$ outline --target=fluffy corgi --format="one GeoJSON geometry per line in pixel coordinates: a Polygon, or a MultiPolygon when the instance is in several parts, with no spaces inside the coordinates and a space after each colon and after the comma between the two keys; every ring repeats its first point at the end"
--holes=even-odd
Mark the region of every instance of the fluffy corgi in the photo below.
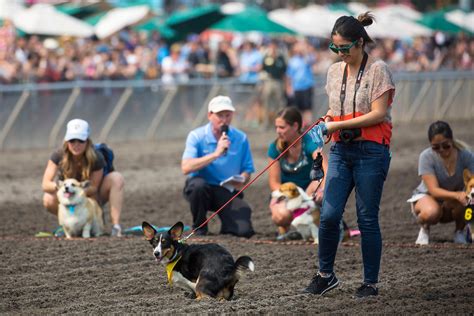
{"type": "Polygon", "coordinates": [[[165,265],[169,284],[174,284],[185,289],[190,289],[198,300],[208,297],[229,300],[233,297],[234,292],[234,288],[240,277],[242,272],[246,270],[254,271],[254,264],[251,258],[247,256],[241,256],[235,262],[231,254],[224,248],[217,244],[197,244],[189,245],[178,242],[183,232],[184,227],[182,222],[178,222],[173,226],[167,232],[159,234],[148,222],[142,222],[142,229],[146,240],[150,242],[153,248],[153,253],[157,261],[165,265]]]}
{"type": "Polygon", "coordinates": [[[276,203],[280,203],[282,202],[286,203],[286,209],[290,211],[293,215],[293,219],[290,225],[298,231],[305,240],[311,239],[316,243],[318,243],[318,231],[320,216],[319,210],[311,197],[308,196],[305,191],[292,182],[288,182],[280,185],[279,189],[272,192],[272,197],[276,199],[276,203]]]}
{"type": "Polygon", "coordinates": [[[469,201],[469,205],[466,208],[464,216],[467,223],[466,231],[467,230],[466,234],[467,234],[466,238],[469,243],[473,243],[472,242],[474,238],[474,233],[472,230],[471,224],[474,219],[474,175],[468,169],[464,169],[463,174],[466,195],[469,201]]]}
{"type": "Polygon", "coordinates": [[[89,181],[80,182],[75,179],[67,179],[63,181],[59,181],[57,196],[59,201],[58,216],[59,225],[63,227],[66,238],[76,237],[81,236],[85,238],[88,238],[92,236],[100,236],[104,229],[102,213],[102,209],[94,199],[89,198],[85,195],[84,188],[89,185],[89,181]]]}

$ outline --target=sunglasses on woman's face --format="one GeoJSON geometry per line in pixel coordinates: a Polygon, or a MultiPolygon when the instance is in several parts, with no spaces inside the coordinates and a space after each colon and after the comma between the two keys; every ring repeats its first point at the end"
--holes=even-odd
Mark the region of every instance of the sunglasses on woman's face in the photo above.
{"type": "Polygon", "coordinates": [[[84,144],[86,141],[78,139],[74,139],[67,141],[72,144],[77,143],[84,144]]]}
{"type": "Polygon", "coordinates": [[[436,151],[440,151],[442,147],[443,150],[449,150],[452,146],[451,142],[447,141],[446,141],[438,144],[432,144],[431,146],[432,150],[436,151]]]}
{"type": "Polygon", "coordinates": [[[334,43],[331,42],[329,46],[329,49],[333,51],[333,52],[337,54],[340,52],[341,52],[344,54],[349,54],[350,49],[356,44],[358,40],[355,40],[350,44],[342,46],[337,47],[334,43]]]}

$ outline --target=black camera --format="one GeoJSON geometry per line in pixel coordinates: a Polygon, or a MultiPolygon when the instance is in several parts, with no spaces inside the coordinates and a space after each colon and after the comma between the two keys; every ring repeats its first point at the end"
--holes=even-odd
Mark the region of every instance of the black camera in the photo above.
{"type": "Polygon", "coordinates": [[[313,181],[320,181],[324,176],[324,172],[322,164],[323,162],[323,158],[320,152],[317,156],[313,161],[312,166],[310,173],[310,179],[313,181]]]}
{"type": "Polygon", "coordinates": [[[357,129],[346,129],[340,130],[339,138],[345,143],[348,143],[361,136],[362,133],[360,128],[355,128],[357,129]]]}

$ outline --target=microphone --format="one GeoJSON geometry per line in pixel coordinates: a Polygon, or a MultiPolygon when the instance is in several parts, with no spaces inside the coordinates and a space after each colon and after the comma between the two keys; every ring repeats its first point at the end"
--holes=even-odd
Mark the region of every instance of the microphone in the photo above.
{"type": "MultiPolygon", "coordinates": [[[[229,126],[225,124],[223,125],[222,125],[220,129],[221,133],[221,135],[227,135],[229,130],[229,126]]],[[[227,147],[224,151],[223,155],[226,155],[227,153],[228,148],[227,147]]]]}

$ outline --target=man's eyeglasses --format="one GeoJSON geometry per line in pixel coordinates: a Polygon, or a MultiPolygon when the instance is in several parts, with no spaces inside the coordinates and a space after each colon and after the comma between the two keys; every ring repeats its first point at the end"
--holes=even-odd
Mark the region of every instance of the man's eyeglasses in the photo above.
{"type": "Polygon", "coordinates": [[[344,54],[349,54],[350,49],[359,41],[357,39],[350,44],[338,47],[334,45],[335,44],[331,42],[329,46],[329,49],[333,51],[333,52],[337,54],[340,52],[341,52],[344,54]]]}
{"type": "Polygon", "coordinates": [[[68,142],[72,144],[77,143],[83,144],[87,141],[84,140],[76,139],[72,139],[68,141],[68,142]]]}
{"type": "Polygon", "coordinates": [[[443,150],[447,150],[451,149],[452,145],[450,141],[446,141],[438,144],[432,144],[431,146],[432,150],[436,151],[440,151],[442,147],[443,150]]]}

